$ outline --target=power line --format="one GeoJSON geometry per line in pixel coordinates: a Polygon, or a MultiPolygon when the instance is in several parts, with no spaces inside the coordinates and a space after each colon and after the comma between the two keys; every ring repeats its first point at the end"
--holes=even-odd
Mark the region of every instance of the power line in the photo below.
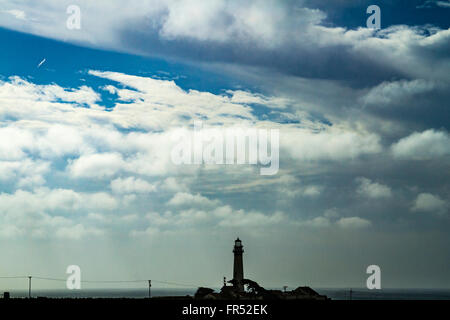
{"type": "Polygon", "coordinates": [[[164,281],[152,280],[153,281],[157,283],[172,285],[178,286],[193,287],[200,287],[202,286],[190,284],[186,284],[171,282],[164,281]]]}
{"type": "MultiPolygon", "coordinates": [[[[105,283],[112,283],[110,284],[119,283],[148,283],[149,279],[141,280],[81,280],[82,283],[92,283],[96,284],[105,283]]],[[[53,281],[66,282],[68,279],[48,277],[36,276],[0,276],[0,279],[28,279],[31,277],[34,279],[40,280],[53,281]]],[[[172,281],[154,280],[152,278],[151,282],[157,283],[176,286],[189,287],[191,288],[196,287],[200,287],[202,286],[192,284],[173,282],[172,281]]]]}

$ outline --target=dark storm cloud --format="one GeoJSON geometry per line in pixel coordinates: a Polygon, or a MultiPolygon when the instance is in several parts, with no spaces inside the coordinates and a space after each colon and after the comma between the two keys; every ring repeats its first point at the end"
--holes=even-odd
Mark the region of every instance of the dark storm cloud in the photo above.
{"type": "MultiPolygon", "coordinates": [[[[145,55],[157,55],[201,63],[224,63],[263,68],[282,74],[306,78],[336,80],[358,88],[376,85],[384,81],[422,77],[433,77],[433,73],[442,71],[441,64],[447,61],[450,48],[449,37],[441,32],[435,41],[424,41],[446,26],[441,23],[433,24],[431,20],[427,27],[417,27],[411,18],[405,16],[401,27],[391,27],[393,23],[386,23],[380,33],[372,33],[364,27],[368,16],[365,11],[369,2],[365,1],[350,4],[341,0],[325,4],[315,1],[277,3],[283,22],[267,20],[267,32],[258,33],[258,29],[264,29],[264,22],[252,22],[244,26],[242,21],[238,21],[233,10],[223,9],[222,15],[213,13],[208,17],[202,17],[203,21],[196,23],[174,20],[183,18],[171,13],[176,8],[170,8],[164,12],[150,24],[147,17],[119,29],[118,39],[125,47],[145,55]],[[349,9],[361,11],[357,22],[345,24],[339,22],[339,12],[349,9]],[[423,64],[418,69],[429,68],[417,75],[417,63],[423,64]],[[150,26],[143,30],[142,25],[150,26]],[[224,16],[228,19],[217,19],[224,16]]],[[[414,10],[417,17],[417,9],[411,5],[387,2],[382,2],[383,22],[386,14],[402,16],[407,10],[414,10]]],[[[261,6],[259,14],[270,16],[268,9],[261,6]]],[[[246,7],[241,9],[251,18],[252,11],[246,7]]]]}
{"type": "Polygon", "coordinates": [[[130,30],[123,30],[120,35],[121,42],[127,47],[143,54],[148,54],[203,63],[227,63],[255,67],[264,68],[273,72],[294,76],[317,79],[325,79],[343,81],[357,87],[361,87],[373,85],[395,78],[410,78],[407,74],[402,71],[374,60],[370,57],[353,52],[352,47],[347,45],[332,45],[319,48],[313,46],[309,47],[307,42],[300,46],[295,43],[288,43],[282,47],[270,49],[262,48],[256,43],[251,41],[244,43],[219,43],[211,41],[181,40],[162,40],[157,33],[143,33],[130,30]]]}
{"type": "Polygon", "coordinates": [[[375,101],[366,103],[364,110],[376,116],[381,118],[399,121],[412,130],[422,131],[430,128],[450,130],[450,124],[448,120],[450,117],[450,109],[447,102],[450,101],[450,91],[448,86],[442,86],[439,88],[433,88],[425,92],[421,92],[408,94],[402,97],[398,97],[389,101],[375,101]]]}

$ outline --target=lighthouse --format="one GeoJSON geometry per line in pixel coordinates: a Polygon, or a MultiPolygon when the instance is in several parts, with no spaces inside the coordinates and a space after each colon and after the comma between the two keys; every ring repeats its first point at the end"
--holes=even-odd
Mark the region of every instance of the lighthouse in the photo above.
{"type": "Polygon", "coordinates": [[[243,249],[242,242],[238,237],[235,241],[234,250],[233,248],[234,258],[233,279],[235,284],[234,285],[236,289],[240,292],[244,292],[244,287],[242,281],[244,279],[243,266],[243,254],[244,250],[243,249]]]}

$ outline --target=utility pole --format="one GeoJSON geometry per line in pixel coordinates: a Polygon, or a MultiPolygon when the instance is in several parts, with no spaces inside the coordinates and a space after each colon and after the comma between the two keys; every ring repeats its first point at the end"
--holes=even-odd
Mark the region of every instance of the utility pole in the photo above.
{"type": "Polygon", "coordinates": [[[151,297],[151,280],[148,280],[149,288],[149,300],[151,297]]]}
{"type": "Polygon", "coordinates": [[[28,276],[29,280],[29,297],[31,300],[31,282],[32,276],[28,276]]]}

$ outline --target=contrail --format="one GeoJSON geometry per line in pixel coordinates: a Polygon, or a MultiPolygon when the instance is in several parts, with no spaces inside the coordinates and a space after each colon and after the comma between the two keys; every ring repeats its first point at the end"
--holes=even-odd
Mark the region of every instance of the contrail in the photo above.
{"type": "Polygon", "coordinates": [[[46,62],[46,58],[45,58],[38,64],[37,68],[39,68],[46,62]]]}

